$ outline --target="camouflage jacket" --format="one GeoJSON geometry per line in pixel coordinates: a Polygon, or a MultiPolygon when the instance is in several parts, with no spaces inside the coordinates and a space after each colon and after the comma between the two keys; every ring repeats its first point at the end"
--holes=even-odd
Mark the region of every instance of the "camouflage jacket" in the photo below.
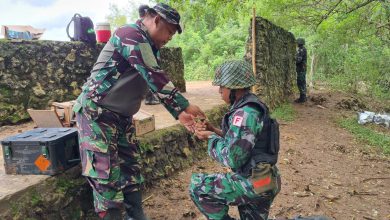
{"type": "Polygon", "coordinates": [[[301,72],[306,71],[307,55],[307,51],[305,47],[303,46],[301,47],[299,47],[296,54],[296,67],[298,72],[301,72]]]}
{"type": "Polygon", "coordinates": [[[116,30],[101,52],[97,61],[94,66],[90,76],[84,85],[82,94],[80,96],[91,100],[101,106],[125,116],[131,116],[139,110],[142,100],[149,89],[158,97],[166,108],[175,118],[189,105],[188,100],[181,95],[168,78],[166,73],[159,67],[160,57],[159,50],[155,47],[145,27],[140,20],[133,24],[125,25],[116,30]]]}
{"type": "MultiPolygon", "coordinates": [[[[241,168],[245,164],[246,164],[251,157],[251,152],[256,142],[256,138],[261,132],[263,127],[262,114],[259,110],[249,105],[246,105],[237,109],[233,112],[229,112],[228,124],[229,126],[223,138],[217,135],[211,135],[208,141],[208,152],[211,157],[223,165],[231,168],[234,170],[241,168]]],[[[229,108],[233,110],[240,101],[239,101],[229,108]]]]}

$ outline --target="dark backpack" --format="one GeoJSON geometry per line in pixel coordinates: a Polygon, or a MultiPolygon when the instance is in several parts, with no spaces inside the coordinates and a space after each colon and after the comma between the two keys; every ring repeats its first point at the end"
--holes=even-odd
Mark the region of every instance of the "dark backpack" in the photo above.
{"type": "Polygon", "coordinates": [[[92,20],[88,17],[84,17],[77,13],[76,13],[71,20],[67,26],[67,29],[66,29],[68,37],[73,41],[80,41],[93,45],[97,44],[96,43],[96,35],[94,30],[94,26],[92,20]],[[72,22],[74,22],[74,36],[72,37],[70,36],[69,31],[69,27],[72,22]]]}

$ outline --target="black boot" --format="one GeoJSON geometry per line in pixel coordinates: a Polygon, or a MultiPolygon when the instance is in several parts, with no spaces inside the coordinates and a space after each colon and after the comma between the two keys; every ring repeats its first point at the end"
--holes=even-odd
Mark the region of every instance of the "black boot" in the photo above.
{"type": "Polygon", "coordinates": [[[130,220],[149,220],[145,215],[143,211],[142,204],[142,195],[141,191],[134,191],[136,192],[125,193],[124,196],[124,202],[127,215],[125,219],[130,220]]]}
{"type": "Polygon", "coordinates": [[[151,92],[149,91],[146,96],[145,99],[145,105],[155,105],[160,103],[159,99],[151,92]]]}
{"type": "Polygon", "coordinates": [[[297,103],[302,103],[306,102],[307,99],[305,94],[300,94],[300,97],[297,99],[293,101],[297,103]]]}

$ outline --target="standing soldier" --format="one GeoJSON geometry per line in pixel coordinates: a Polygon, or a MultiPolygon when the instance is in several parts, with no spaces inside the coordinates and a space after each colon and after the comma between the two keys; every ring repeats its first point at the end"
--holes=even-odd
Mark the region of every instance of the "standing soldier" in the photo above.
{"type": "Polygon", "coordinates": [[[180,16],[176,10],[165,4],[159,3],[152,8],[147,9],[145,17],[134,24],[126,25],[118,28],[102,50],[80,95],[73,109],[76,113],[76,117],[79,135],[80,153],[82,164],[82,173],[87,179],[93,190],[93,194],[95,210],[101,219],[112,220],[122,219],[121,211],[124,207],[129,219],[146,220],[142,207],[141,185],[143,180],[140,170],[139,158],[140,156],[138,143],[134,138],[134,128],[132,124],[132,117],[140,108],[142,100],[149,89],[153,91],[171,114],[189,129],[195,124],[192,117],[199,116],[204,117],[204,113],[196,106],[189,103],[187,99],[182,96],[169,80],[166,74],[159,66],[159,49],[169,41],[176,32],[181,33],[180,16]]]}
{"type": "Polygon", "coordinates": [[[296,56],[296,61],[297,81],[297,85],[300,93],[300,97],[299,98],[295,100],[295,102],[300,103],[306,102],[307,99],[306,94],[306,73],[307,53],[305,46],[304,48],[305,41],[302,37],[297,39],[298,48],[296,56]]]}
{"type": "Polygon", "coordinates": [[[195,204],[204,215],[209,219],[228,220],[232,219],[228,214],[229,206],[238,206],[240,218],[247,220],[267,220],[271,203],[280,190],[280,176],[276,165],[279,148],[279,131],[277,122],[270,118],[268,108],[255,95],[250,92],[250,87],[255,84],[255,78],[251,67],[247,62],[243,61],[228,61],[221,65],[216,72],[213,85],[218,86],[221,97],[225,102],[231,105],[222,122],[222,130],[215,128],[207,122],[197,122],[195,133],[200,140],[208,140],[208,155],[224,166],[231,168],[233,172],[210,174],[193,174],[191,180],[190,195],[195,204]]]}

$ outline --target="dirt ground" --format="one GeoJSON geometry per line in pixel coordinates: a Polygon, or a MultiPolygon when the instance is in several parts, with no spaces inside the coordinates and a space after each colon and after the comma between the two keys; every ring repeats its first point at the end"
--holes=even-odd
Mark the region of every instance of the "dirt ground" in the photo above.
{"type": "MultiPolygon", "coordinates": [[[[281,150],[278,163],[282,176],[282,190],[275,200],[271,208],[270,217],[293,217],[299,215],[307,216],[312,215],[325,215],[334,219],[348,220],[373,219],[390,219],[390,157],[382,155],[378,150],[369,148],[354,139],[350,133],[336,125],[335,118],[356,114],[356,109],[366,104],[367,110],[378,111],[390,106],[390,103],[375,103],[371,100],[360,101],[346,94],[319,89],[310,94],[310,100],[304,104],[292,104],[297,113],[295,120],[291,122],[280,121],[281,127],[281,150]]],[[[190,199],[188,192],[189,181],[192,173],[203,172],[209,173],[229,171],[207,158],[203,160],[199,161],[190,168],[179,172],[173,177],[159,181],[145,191],[144,202],[145,211],[152,220],[174,220],[205,219],[190,199]]],[[[5,137],[11,130],[14,134],[34,126],[31,122],[23,125],[4,127],[0,128],[0,137],[5,137]]],[[[230,207],[230,214],[234,217],[238,218],[236,207],[230,207]]],[[[0,178],[0,182],[5,181],[11,185],[11,179],[0,178]]],[[[389,135],[390,129],[377,128],[389,135]]]]}
{"type": "MultiPolygon", "coordinates": [[[[281,122],[281,150],[278,163],[282,176],[282,190],[275,200],[271,208],[270,217],[286,217],[318,215],[325,215],[334,219],[348,220],[359,219],[390,219],[390,158],[381,154],[377,149],[368,148],[354,139],[350,133],[336,125],[335,118],[348,116],[357,113],[353,110],[357,105],[354,98],[342,93],[320,90],[311,93],[311,100],[304,104],[294,104],[293,106],[297,113],[296,119],[292,122],[281,122]],[[346,109],[339,109],[340,103],[349,102],[354,103],[346,109]]],[[[190,219],[206,219],[198,210],[190,199],[188,192],[189,181],[192,173],[197,172],[227,172],[227,170],[209,159],[204,159],[188,169],[178,173],[174,177],[157,182],[154,186],[146,191],[144,197],[145,211],[151,219],[165,219],[169,220],[190,219]]],[[[361,102],[371,110],[381,110],[387,103],[374,103],[368,99],[361,102]]],[[[238,218],[238,213],[235,207],[231,207],[229,211],[232,216],[238,218]]],[[[381,129],[390,135],[390,130],[381,129]]]]}
{"type": "MultiPolygon", "coordinates": [[[[223,103],[218,92],[218,87],[212,86],[210,81],[192,81],[186,83],[187,92],[183,94],[192,104],[198,105],[201,109],[205,111],[223,103]]],[[[27,187],[35,184],[49,177],[48,176],[40,175],[9,175],[5,174],[5,170],[2,164],[4,163],[2,149],[0,146],[0,199],[17,192],[27,187]]],[[[162,105],[146,105],[142,102],[141,109],[155,116],[155,129],[162,129],[174,125],[179,123],[177,122],[162,105]]],[[[0,126],[0,141],[8,137],[33,129],[35,125],[33,122],[30,122],[12,126],[0,126]]]]}

